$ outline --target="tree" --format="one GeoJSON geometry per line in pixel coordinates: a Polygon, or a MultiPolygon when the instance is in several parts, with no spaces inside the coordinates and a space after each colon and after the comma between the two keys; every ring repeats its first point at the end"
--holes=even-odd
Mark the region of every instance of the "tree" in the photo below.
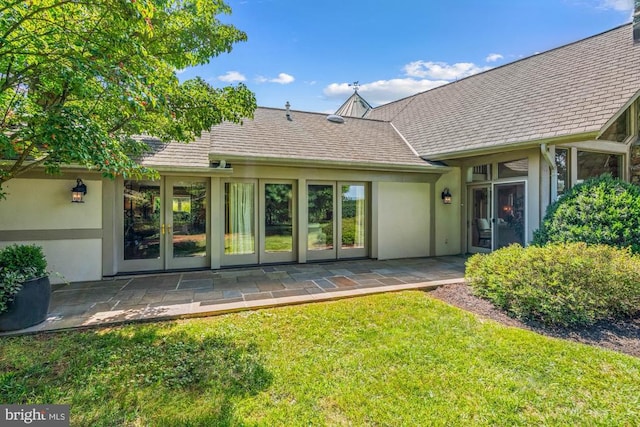
{"type": "Polygon", "coordinates": [[[243,85],[215,88],[199,78],[179,83],[176,70],[207,63],[212,57],[230,51],[234,43],[247,40],[246,34],[233,26],[219,22],[217,15],[231,13],[230,7],[219,0],[6,0],[0,6],[0,196],[3,183],[38,166],[43,166],[47,173],[57,173],[64,164],[76,164],[95,169],[110,177],[120,174],[131,177],[155,175],[154,171],[140,166],[136,161],[149,147],[134,136],[143,134],[157,137],[164,141],[189,142],[211,127],[224,121],[239,123],[243,117],[251,117],[256,107],[255,95],[243,85]]]}

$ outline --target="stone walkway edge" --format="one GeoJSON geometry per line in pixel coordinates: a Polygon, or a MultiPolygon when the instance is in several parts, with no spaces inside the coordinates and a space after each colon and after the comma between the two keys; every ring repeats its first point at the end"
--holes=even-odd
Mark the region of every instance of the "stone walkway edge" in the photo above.
{"type": "Polygon", "coordinates": [[[0,337],[54,333],[76,330],[82,330],[123,325],[137,323],[144,323],[216,316],[226,314],[250,310],[264,309],[318,302],[325,302],[376,294],[398,292],[410,290],[432,290],[444,285],[464,282],[463,278],[450,279],[394,285],[372,288],[360,288],[321,294],[313,294],[248,301],[215,304],[212,309],[194,302],[190,303],[151,307],[139,310],[127,310],[126,318],[122,318],[125,310],[116,310],[108,312],[102,312],[79,325],[64,328],[37,330],[23,330],[0,333],[0,337]],[[108,320],[115,317],[120,320],[108,320]]]}

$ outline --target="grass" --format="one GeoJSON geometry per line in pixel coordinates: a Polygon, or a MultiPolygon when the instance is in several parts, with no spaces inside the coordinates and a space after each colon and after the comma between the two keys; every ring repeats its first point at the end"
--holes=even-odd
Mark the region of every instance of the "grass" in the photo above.
{"type": "Polygon", "coordinates": [[[292,235],[277,235],[273,235],[265,236],[265,252],[291,252],[293,247],[293,239],[292,235]]]}
{"type": "Polygon", "coordinates": [[[70,403],[72,425],[110,426],[119,425],[498,425],[636,425],[640,415],[640,360],[626,355],[547,337],[483,320],[437,301],[420,292],[405,292],[316,304],[240,313],[205,319],[138,325],[99,330],[0,339],[0,403],[70,403]]]}

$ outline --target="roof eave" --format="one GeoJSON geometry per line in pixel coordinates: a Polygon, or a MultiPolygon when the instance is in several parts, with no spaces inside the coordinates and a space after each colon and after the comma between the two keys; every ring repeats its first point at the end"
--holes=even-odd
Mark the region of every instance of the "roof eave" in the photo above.
{"type": "Polygon", "coordinates": [[[425,165],[417,164],[375,163],[370,162],[354,161],[321,160],[313,159],[282,158],[261,156],[250,156],[234,154],[211,153],[208,158],[212,161],[224,160],[230,163],[253,165],[299,167],[311,167],[327,169],[348,169],[399,172],[446,173],[452,170],[450,166],[432,165],[425,162],[425,165]]]}

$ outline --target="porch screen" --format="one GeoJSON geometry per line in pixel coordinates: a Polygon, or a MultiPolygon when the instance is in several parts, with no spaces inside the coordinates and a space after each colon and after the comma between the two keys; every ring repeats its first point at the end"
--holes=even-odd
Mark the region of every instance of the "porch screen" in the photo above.
{"type": "Polygon", "coordinates": [[[255,252],[255,226],[254,187],[254,183],[225,183],[225,254],[233,255],[238,254],[251,254],[255,252]]]}

